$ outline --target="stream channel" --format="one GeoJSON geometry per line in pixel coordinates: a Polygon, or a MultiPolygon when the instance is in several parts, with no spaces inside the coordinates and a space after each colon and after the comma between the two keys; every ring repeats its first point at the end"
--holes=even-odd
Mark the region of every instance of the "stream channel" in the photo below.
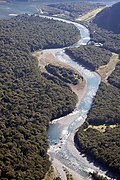
{"type": "MultiPolygon", "coordinates": [[[[76,131],[78,127],[82,125],[86,118],[94,97],[98,89],[100,82],[100,76],[96,73],[89,70],[88,70],[76,62],[68,56],[65,52],[65,48],[62,48],[58,49],[50,49],[49,51],[53,53],[56,58],[60,61],[65,63],[71,66],[77,70],[82,75],[86,82],[86,91],[79,105],[74,111],[74,112],[68,115],[67,116],[68,119],[72,117],[72,120],[69,121],[65,123],[61,123],[63,119],[65,122],[65,118],[63,117],[52,121],[52,123],[49,128],[47,134],[48,132],[49,144],[50,144],[49,153],[51,160],[57,159],[58,160],[64,165],[70,169],[71,169],[80,175],[80,176],[76,177],[75,180],[83,180],[90,179],[89,172],[97,171],[98,172],[105,175],[105,172],[100,169],[99,166],[95,166],[93,163],[88,161],[87,158],[78,152],[74,145],[74,136],[76,131]]],[[[52,18],[52,19],[74,24],[80,31],[81,37],[79,41],[71,46],[70,47],[78,48],[81,45],[86,45],[90,38],[89,30],[87,28],[80,24],[66,20],[61,19],[59,18],[53,17],[43,16],[50,19],[52,18]]]]}
{"type": "MultiPolygon", "coordinates": [[[[100,76],[96,73],[86,69],[82,66],[77,63],[78,62],[73,61],[70,57],[65,54],[65,48],[62,48],[58,49],[50,49],[49,51],[53,53],[59,61],[61,61],[71,66],[80,72],[80,73],[84,78],[86,82],[86,91],[83,98],[79,105],[74,111],[74,112],[66,116],[69,120],[71,117],[71,120],[65,123],[65,126],[61,123],[64,118],[60,118],[53,121],[48,130],[48,134],[50,147],[48,152],[50,156],[51,160],[56,159],[60,161],[65,166],[78,174],[78,177],[75,178],[75,180],[83,180],[90,179],[89,174],[89,172],[92,172],[93,170],[97,171],[102,174],[106,174],[98,167],[94,166],[94,164],[88,161],[87,158],[80,154],[80,152],[75,148],[74,143],[74,136],[77,128],[82,125],[85,120],[87,116],[87,114],[91,106],[93,98],[95,95],[99,86],[100,82],[100,76]]],[[[35,9],[36,5],[32,4],[25,6],[25,4],[13,3],[6,3],[0,5],[0,19],[9,18],[11,13],[13,14],[30,13],[30,14],[35,13],[35,9]]],[[[79,41],[71,46],[69,47],[73,47],[77,48],[81,45],[86,45],[86,44],[90,39],[90,37],[88,29],[82,25],[78,24],[78,23],[54,17],[50,17],[41,15],[41,17],[45,17],[51,19],[62,21],[67,23],[71,23],[75,25],[80,31],[81,37],[79,41]]]]}

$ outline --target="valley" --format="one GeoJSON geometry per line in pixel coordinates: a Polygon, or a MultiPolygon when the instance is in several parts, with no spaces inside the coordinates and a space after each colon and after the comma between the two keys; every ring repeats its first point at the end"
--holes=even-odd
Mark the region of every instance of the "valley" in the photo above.
{"type": "Polygon", "coordinates": [[[116,33],[113,27],[110,32],[108,27],[112,28],[110,21],[110,26],[105,27],[97,21],[104,23],[100,19],[105,12],[112,11],[112,16],[118,12],[113,10],[116,6],[119,12],[119,4],[105,8],[101,3],[94,3],[66,2],[64,6],[62,3],[46,4],[40,6],[38,2],[32,3],[14,3],[0,4],[1,11],[0,30],[0,73],[1,102],[0,107],[0,132],[1,136],[0,147],[0,161],[1,171],[0,176],[1,180],[8,179],[34,179],[38,180],[47,177],[47,173],[51,172],[53,179],[73,179],[77,180],[88,179],[119,179],[120,159],[120,131],[119,118],[120,113],[119,108],[120,98],[119,94],[120,82],[119,72],[120,68],[119,60],[120,48],[118,27],[116,33]],[[86,18],[79,19],[79,22],[72,22],[81,16],[86,18]],[[11,14],[20,14],[10,19],[11,14]],[[39,15],[40,10],[44,16],[39,15]],[[45,15],[52,15],[55,17],[49,17],[45,15]],[[101,11],[95,16],[99,9],[101,11]],[[20,15],[25,12],[29,14],[20,15]],[[45,8],[45,14],[42,12],[45,8]],[[78,23],[84,24],[84,26],[78,23]]]}

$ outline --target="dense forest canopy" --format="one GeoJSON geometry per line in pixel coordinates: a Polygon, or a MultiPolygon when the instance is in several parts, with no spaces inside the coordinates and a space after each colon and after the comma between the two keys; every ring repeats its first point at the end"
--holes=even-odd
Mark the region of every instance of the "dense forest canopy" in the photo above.
{"type": "MultiPolygon", "coordinates": [[[[98,91],[93,101],[92,106],[88,114],[87,118],[85,122],[79,129],[75,136],[75,142],[78,149],[82,152],[93,158],[106,167],[113,173],[113,177],[119,180],[120,178],[120,140],[119,142],[120,136],[120,63],[117,63],[115,70],[111,74],[108,79],[108,84],[101,83],[98,91]]],[[[94,21],[93,22],[89,22],[88,26],[90,30],[91,36],[91,40],[88,45],[79,47],[80,48],[74,48],[66,49],[66,53],[71,56],[73,60],[83,65],[91,70],[96,70],[102,65],[104,65],[108,63],[110,59],[112,52],[116,52],[116,53],[120,54],[120,34],[115,34],[115,33],[97,26],[94,21]],[[100,45],[102,47],[95,47],[96,44],[100,45]]],[[[101,177],[97,178],[100,175],[94,174],[95,178],[102,179],[101,177]]],[[[101,20],[107,20],[105,18],[101,20]]],[[[118,17],[116,21],[119,19],[118,17]]]]}
{"type": "Polygon", "coordinates": [[[76,135],[76,139],[80,149],[84,151],[86,153],[93,156],[99,162],[107,166],[112,172],[117,173],[117,176],[119,180],[120,170],[120,119],[120,95],[119,97],[120,91],[116,87],[109,85],[101,84],[99,89],[93,102],[92,107],[88,114],[88,116],[85,123],[79,129],[76,135]]]}
{"type": "MultiPolygon", "coordinates": [[[[94,100],[93,101],[92,106],[88,114],[88,116],[84,124],[79,129],[77,133],[76,132],[75,140],[80,150],[87,154],[88,154],[101,163],[108,167],[112,172],[116,173],[115,177],[119,180],[120,168],[120,141],[119,143],[120,135],[120,80],[120,67],[118,62],[115,69],[111,75],[109,76],[108,81],[110,84],[107,85],[102,83],[99,88],[94,100]]],[[[108,62],[109,62],[110,57],[111,53],[103,48],[96,47],[93,45],[88,45],[75,49],[67,49],[67,53],[72,56],[74,60],[80,63],[81,63],[87,68],[94,70],[100,66],[108,62]]]]}
{"type": "Polygon", "coordinates": [[[49,73],[50,73],[56,77],[58,77],[61,81],[72,84],[76,85],[81,80],[83,80],[83,77],[82,77],[77,73],[75,71],[68,68],[56,66],[51,64],[46,65],[45,67],[48,72],[49,73]]]}
{"type": "Polygon", "coordinates": [[[96,95],[97,99],[96,97],[95,100],[94,98],[92,107],[89,112],[88,121],[91,124],[97,125],[104,124],[108,125],[111,124],[120,124],[120,95],[119,97],[120,90],[117,88],[113,86],[109,85],[102,84],[99,88],[99,89],[96,95]],[[105,110],[102,109],[106,108],[105,109],[105,110]]]}
{"type": "Polygon", "coordinates": [[[85,46],[83,45],[78,48],[72,48],[66,49],[66,53],[72,57],[74,61],[76,61],[80,64],[84,65],[86,67],[91,70],[95,70],[99,68],[97,67],[107,64],[109,61],[111,56],[111,52],[102,48],[91,45],[87,45],[85,46]]]}
{"type": "Polygon", "coordinates": [[[89,25],[91,40],[91,42],[100,43],[102,43],[104,48],[116,53],[120,54],[120,34],[116,34],[112,32],[99,27],[95,24],[94,23],[90,23],[89,25]]]}
{"type": "MultiPolygon", "coordinates": [[[[37,60],[30,53],[39,49],[67,46],[76,42],[80,35],[76,27],[64,23],[33,16],[23,15],[4,21],[0,21],[0,73],[0,94],[1,98],[0,111],[1,115],[0,120],[0,165],[1,169],[0,178],[1,180],[14,179],[34,179],[38,180],[43,178],[50,166],[49,158],[47,154],[48,144],[46,135],[46,131],[50,120],[57,118],[72,112],[75,107],[77,101],[77,97],[71,90],[67,84],[63,81],[64,73],[67,73],[68,81],[71,74],[66,70],[57,69],[60,73],[53,77],[51,74],[40,72],[37,60]]],[[[80,149],[88,153],[88,152],[96,159],[107,166],[115,172],[120,173],[120,128],[119,121],[120,117],[119,80],[119,71],[120,67],[118,63],[115,70],[108,79],[109,85],[101,84],[86,121],[76,134],[76,139],[80,149]]],[[[78,53],[74,48],[66,51],[71,51],[78,62],[81,56],[83,64],[93,70],[108,62],[111,54],[109,51],[93,46],[89,45],[78,48],[78,53]],[[93,53],[95,54],[93,58],[93,53]]],[[[91,33],[92,41],[102,43],[104,48],[108,49],[115,52],[120,53],[120,39],[119,34],[115,34],[107,30],[103,30],[92,23],[89,26],[91,33]]],[[[78,13],[77,10],[81,11],[80,6],[79,7],[71,3],[70,8],[74,17],[74,13],[78,13]]],[[[48,71],[50,72],[51,66],[54,70],[57,68],[49,65],[48,71]]],[[[65,5],[66,11],[69,6],[65,5]]],[[[81,13],[87,12],[85,7],[84,12],[82,11],[81,13]]],[[[64,5],[59,5],[60,7],[64,8],[64,5]]],[[[56,2],[56,0],[51,0],[52,2],[56,2]]]]}
{"type": "Polygon", "coordinates": [[[44,4],[42,4],[42,3],[38,5],[38,13],[47,15],[61,17],[67,19],[73,20],[77,18],[77,17],[86,13],[88,13],[88,12],[103,6],[103,5],[99,3],[83,2],[67,2],[61,3],[56,1],[56,3],[44,4]]]}
{"type": "MultiPolygon", "coordinates": [[[[119,180],[119,178],[118,174],[120,173],[120,141],[119,143],[120,135],[120,89],[119,91],[120,85],[120,67],[118,62],[115,69],[108,79],[108,81],[110,85],[101,84],[93,102],[92,106],[88,114],[88,116],[85,123],[84,123],[82,127],[80,127],[75,137],[75,140],[79,148],[84,152],[88,154],[101,163],[105,165],[113,172],[117,174],[116,176],[119,180]]],[[[97,47],[89,45],[76,49],[68,49],[67,52],[69,54],[78,62],[83,64],[88,68],[92,70],[94,70],[105,63],[109,62],[110,56],[111,53],[102,48],[97,47]]]]}
{"type": "Polygon", "coordinates": [[[117,66],[115,70],[109,78],[108,82],[112,84],[107,86],[103,84],[101,85],[93,102],[92,107],[88,115],[88,117],[86,121],[83,125],[84,126],[80,127],[75,138],[78,146],[82,151],[88,154],[94,158],[94,159],[108,167],[113,173],[113,174],[116,173],[115,177],[119,180],[119,178],[118,174],[120,174],[120,147],[120,141],[119,143],[120,135],[120,92],[118,88],[120,87],[120,78],[119,76],[120,68],[117,66]],[[103,132],[104,128],[106,130],[103,132]]]}
{"type": "Polygon", "coordinates": [[[73,25],[68,25],[64,23],[33,16],[23,15],[8,20],[0,20],[0,93],[0,163],[1,170],[0,175],[0,180],[15,179],[33,179],[38,180],[43,178],[50,166],[50,162],[47,153],[48,145],[46,131],[50,120],[68,114],[74,110],[77,100],[76,96],[67,85],[60,84],[46,78],[42,75],[38,67],[38,61],[32,56],[31,51],[43,48],[60,47],[72,44],[77,40],[79,33],[73,25]]]}
{"type": "Polygon", "coordinates": [[[52,4],[48,4],[48,6],[62,10],[66,11],[70,13],[71,13],[72,16],[75,16],[82,15],[90,11],[92,11],[92,10],[102,6],[103,5],[98,3],[82,2],[70,2],[72,3],[68,2],[64,2],[66,3],[58,3],[52,4]]]}
{"type": "Polygon", "coordinates": [[[118,63],[117,64],[114,71],[112,73],[109,77],[108,80],[108,82],[120,89],[120,62],[118,63]]]}
{"type": "Polygon", "coordinates": [[[67,46],[74,43],[78,40],[80,36],[80,32],[79,31],[75,26],[71,24],[67,24],[59,21],[57,21],[41,18],[38,16],[19,15],[19,16],[13,18],[9,20],[1,20],[0,28],[1,43],[11,43],[11,47],[12,46],[14,45],[17,49],[21,49],[27,51],[34,51],[40,49],[47,48],[51,48],[67,46]]]}

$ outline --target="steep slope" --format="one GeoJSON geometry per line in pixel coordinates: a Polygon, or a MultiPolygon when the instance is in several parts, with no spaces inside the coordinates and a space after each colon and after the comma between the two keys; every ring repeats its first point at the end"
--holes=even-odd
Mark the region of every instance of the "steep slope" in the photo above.
{"type": "Polygon", "coordinates": [[[94,23],[98,25],[98,27],[100,27],[106,29],[110,31],[112,31],[116,34],[119,34],[120,32],[120,19],[119,21],[120,13],[120,2],[119,2],[115,4],[111,7],[108,7],[103,10],[99,13],[97,15],[93,21],[94,23]]]}

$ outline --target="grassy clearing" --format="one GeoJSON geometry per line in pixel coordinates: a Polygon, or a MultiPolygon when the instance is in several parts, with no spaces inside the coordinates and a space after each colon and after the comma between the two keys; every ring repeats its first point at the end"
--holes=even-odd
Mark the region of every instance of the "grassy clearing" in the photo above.
{"type": "Polygon", "coordinates": [[[90,128],[95,129],[103,133],[105,132],[107,127],[114,128],[118,125],[108,125],[110,126],[106,125],[108,126],[104,125],[99,125],[97,126],[93,125],[89,125],[87,129],[85,129],[85,131],[90,128]]]}
{"type": "Polygon", "coordinates": [[[115,68],[116,64],[120,61],[119,58],[118,54],[114,53],[112,53],[112,55],[110,59],[109,63],[103,66],[100,66],[97,71],[98,73],[99,74],[100,74],[102,81],[106,83],[107,82],[107,78],[108,78],[115,68]]]}
{"type": "Polygon", "coordinates": [[[95,126],[89,125],[88,128],[96,129],[101,132],[105,132],[106,128],[106,126],[104,125],[95,126]]]}
{"type": "Polygon", "coordinates": [[[103,10],[103,9],[107,7],[105,6],[103,7],[101,7],[94,10],[90,12],[89,12],[86,14],[82,16],[79,16],[77,19],[76,17],[76,21],[90,21],[94,16],[95,18],[96,14],[103,10]]]}

